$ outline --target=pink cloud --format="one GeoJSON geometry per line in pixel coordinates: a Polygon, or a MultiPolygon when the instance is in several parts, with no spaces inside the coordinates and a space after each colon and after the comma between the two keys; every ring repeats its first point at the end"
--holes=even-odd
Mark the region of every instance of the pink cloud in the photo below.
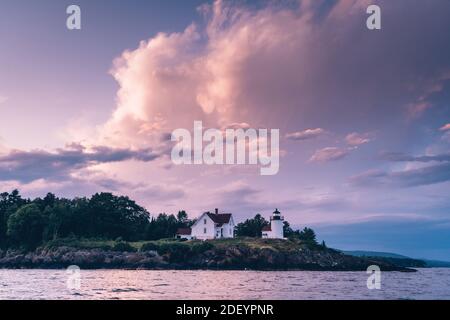
{"type": "Polygon", "coordinates": [[[345,158],[349,153],[348,149],[343,149],[335,147],[328,147],[316,151],[312,156],[310,159],[310,162],[321,162],[321,163],[325,162],[336,161],[345,158]]]}
{"type": "MultiPolygon", "coordinates": [[[[390,99],[399,106],[409,104],[410,114],[418,116],[431,106],[420,97],[426,97],[430,90],[430,85],[443,80],[440,76],[423,84],[407,74],[391,69],[400,62],[389,60],[381,67],[372,63],[372,57],[361,55],[352,42],[355,37],[363,39],[360,46],[371,52],[371,48],[386,45],[359,35],[365,30],[355,26],[364,14],[367,1],[339,1],[327,7],[320,1],[302,1],[297,8],[272,5],[256,10],[219,0],[200,8],[207,22],[205,28],[194,23],[179,33],[161,33],[140,43],[138,48],[125,51],[115,62],[111,73],[120,86],[117,96],[117,106],[109,121],[99,128],[101,144],[107,143],[121,147],[145,147],[150,145],[154,148],[161,143],[161,137],[177,128],[191,128],[194,120],[202,120],[206,127],[223,128],[233,124],[249,124],[253,127],[276,128],[289,132],[287,139],[301,140],[322,134],[321,128],[292,132],[300,118],[306,124],[313,118],[336,126],[376,114],[381,124],[385,115],[404,111],[400,108],[386,112],[377,106],[386,104],[382,99],[390,99]],[[405,82],[414,86],[414,95],[405,95],[405,82]],[[375,79],[392,72],[396,75],[381,83],[375,79]],[[359,71],[368,66],[372,68],[366,72],[378,76],[366,77],[359,71]],[[318,11],[322,11],[320,20],[316,19],[318,11]],[[406,101],[397,101],[398,97],[406,97],[406,101]],[[362,105],[355,101],[371,101],[362,105]]],[[[402,58],[401,63],[412,63],[402,58]]],[[[394,13],[397,7],[389,7],[394,13]]],[[[368,139],[363,137],[358,144],[368,139]]]]}
{"type": "Polygon", "coordinates": [[[440,128],[441,131],[446,131],[450,130],[450,123],[449,123],[445,125],[440,128]]]}
{"type": "Polygon", "coordinates": [[[325,132],[322,128],[318,128],[314,129],[308,129],[287,134],[285,138],[292,140],[307,140],[315,138],[321,135],[325,132]]]}
{"type": "Polygon", "coordinates": [[[229,129],[236,129],[234,130],[241,129],[249,129],[251,127],[250,124],[244,122],[242,123],[232,123],[223,127],[222,126],[222,130],[229,129]]]}
{"type": "MultiPolygon", "coordinates": [[[[382,37],[369,36],[364,26],[365,9],[370,1],[347,0],[325,5],[326,1],[298,1],[299,6],[268,5],[257,9],[237,5],[233,2],[216,1],[211,5],[202,6],[206,24],[193,24],[180,32],[162,33],[141,42],[137,48],[125,51],[115,62],[111,74],[119,85],[116,108],[106,123],[99,127],[99,136],[92,135],[92,144],[141,149],[150,147],[157,152],[167,147],[167,135],[177,128],[192,128],[193,120],[201,120],[207,128],[277,128],[289,134],[285,138],[299,140],[320,136],[322,127],[338,132],[352,123],[367,123],[367,130],[382,130],[388,121],[404,115],[404,105],[411,105],[411,113],[419,115],[429,108],[426,102],[431,84],[435,83],[444,60],[423,68],[417,68],[418,61],[429,61],[445,54],[434,55],[442,45],[439,41],[430,41],[429,48],[417,50],[417,43],[414,38],[404,37],[403,28],[394,27],[382,37]],[[379,48],[392,48],[393,55],[387,55],[381,64],[377,63],[379,48]],[[299,128],[313,128],[295,132],[299,128]],[[353,43],[358,38],[358,47],[353,43]]],[[[186,206],[200,210],[219,193],[224,181],[243,177],[242,171],[232,167],[172,167],[168,170],[163,158],[146,165],[115,165],[117,174],[129,180],[156,181],[170,185],[182,185],[186,193],[186,206]],[[214,170],[221,179],[211,179],[210,173],[214,170]]],[[[311,158],[311,162],[325,162],[343,159],[353,150],[349,147],[366,143],[371,138],[358,133],[347,136],[348,147],[318,149],[311,158]]],[[[393,18],[392,24],[407,18],[415,22],[415,14],[405,15],[403,6],[386,1],[382,4],[393,18]]],[[[421,26],[411,23],[411,32],[420,37],[445,28],[445,19],[435,19],[441,23],[421,26]]],[[[298,153],[288,151],[284,163],[297,164],[303,160],[298,153]]],[[[302,178],[293,173],[284,181],[273,179],[290,190],[289,182],[302,178]]],[[[260,182],[253,180],[257,170],[245,175],[250,186],[260,182]]],[[[272,185],[266,189],[261,187],[261,197],[270,195],[272,185]]],[[[436,13],[431,7],[424,6],[418,9],[436,13]]],[[[303,183],[317,183],[314,178],[303,183]]]]}
{"type": "Polygon", "coordinates": [[[357,146],[365,144],[371,141],[369,137],[369,134],[361,134],[354,132],[355,133],[348,134],[345,139],[347,144],[353,146],[357,146]]]}
{"type": "MultiPolygon", "coordinates": [[[[277,127],[287,113],[298,113],[303,109],[298,107],[298,101],[315,97],[314,88],[323,83],[322,79],[311,79],[310,74],[323,74],[324,63],[329,57],[317,54],[319,49],[314,39],[334,37],[332,25],[348,21],[347,11],[356,19],[364,6],[360,1],[342,1],[331,7],[328,13],[328,22],[317,28],[311,18],[317,8],[312,2],[304,1],[298,9],[267,5],[264,9],[253,11],[243,6],[227,4],[219,0],[210,5],[202,6],[201,11],[207,19],[207,27],[203,30],[193,23],[180,33],[161,33],[146,41],[142,41],[137,49],[125,51],[115,62],[111,73],[119,84],[116,109],[107,123],[100,128],[101,140],[119,146],[140,146],[150,144],[154,147],[160,136],[177,128],[191,128],[194,120],[202,120],[205,126],[221,128],[231,124],[251,124],[258,127],[277,127]]],[[[291,139],[304,139],[322,134],[321,128],[292,133],[291,139]]]]}
{"type": "Polygon", "coordinates": [[[420,117],[424,112],[432,107],[432,104],[428,102],[424,101],[420,101],[420,102],[409,104],[407,107],[408,117],[412,119],[420,117]]]}

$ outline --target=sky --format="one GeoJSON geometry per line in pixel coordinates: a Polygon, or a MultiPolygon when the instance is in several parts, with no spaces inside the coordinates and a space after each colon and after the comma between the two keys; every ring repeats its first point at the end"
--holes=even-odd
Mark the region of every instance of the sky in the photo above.
{"type": "Polygon", "coordinates": [[[356,0],[216,1],[98,0],[60,1],[2,0],[0,11],[0,189],[7,192],[17,188],[27,197],[44,196],[48,191],[64,197],[87,196],[97,192],[111,192],[131,197],[154,214],[184,209],[193,217],[217,207],[224,212],[232,212],[238,222],[260,213],[267,218],[276,207],[295,228],[312,227],[329,246],[347,250],[389,251],[420,258],[450,260],[450,17],[450,2],[446,0],[414,0],[376,1],[356,0]],[[174,165],[169,157],[173,143],[166,137],[178,127],[192,130],[194,121],[202,121],[205,127],[222,129],[231,127],[280,129],[280,171],[274,176],[261,176],[257,165],[174,165]],[[366,9],[371,4],[378,4],[382,11],[382,30],[368,30],[366,9]],[[82,30],[68,30],[66,8],[75,3],[81,7],[82,30]]]}

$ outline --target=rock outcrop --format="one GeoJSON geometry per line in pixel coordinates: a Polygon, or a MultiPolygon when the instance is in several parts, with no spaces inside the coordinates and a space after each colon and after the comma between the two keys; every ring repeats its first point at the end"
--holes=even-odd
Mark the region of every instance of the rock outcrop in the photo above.
{"type": "Polygon", "coordinates": [[[65,268],[71,265],[76,265],[83,269],[204,269],[227,270],[243,270],[247,269],[260,270],[309,270],[332,271],[365,271],[369,265],[378,265],[382,271],[416,271],[381,260],[357,257],[346,255],[338,251],[317,246],[307,246],[294,243],[287,245],[280,240],[276,242],[269,240],[264,241],[260,240],[239,241],[223,243],[211,241],[207,247],[203,244],[195,245],[177,242],[159,247],[157,245],[143,246],[140,251],[131,252],[97,248],[93,249],[84,249],[69,247],[42,248],[32,252],[24,253],[19,251],[9,250],[5,252],[0,251],[0,268],[41,268],[45,269],[60,268],[65,268]]]}
{"type": "Polygon", "coordinates": [[[37,250],[34,252],[26,253],[10,250],[0,256],[0,268],[35,268],[50,269],[65,268],[71,265],[76,265],[84,269],[113,269],[164,268],[168,265],[158,253],[153,251],[143,252],[125,252],[109,251],[101,249],[80,249],[64,247],[43,250],[37,250]]]}

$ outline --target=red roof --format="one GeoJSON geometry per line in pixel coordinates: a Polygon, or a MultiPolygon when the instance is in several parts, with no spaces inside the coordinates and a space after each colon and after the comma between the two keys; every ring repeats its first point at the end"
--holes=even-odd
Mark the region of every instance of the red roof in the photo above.
{"type": "Polygon", "coordinates": [[[207,213],[207,214],[213,221],[213,222],[222,225],[220,224],[225,224],[229,223],[231,218],[232,214],[227,213],[223,214],[219,214],[207,213]]]}
{"type": "Polygon", "coordinates": [[[176,233],[176,234],[181,235],[191,235],[191,231],[192,232],[191,228],[179,228],[176,233]]]}
{"type": "Polygon", "coordinates": [[[264,227],[263,227],[262,231],[271,231],[271,226],[269,225],[264,227]]]}

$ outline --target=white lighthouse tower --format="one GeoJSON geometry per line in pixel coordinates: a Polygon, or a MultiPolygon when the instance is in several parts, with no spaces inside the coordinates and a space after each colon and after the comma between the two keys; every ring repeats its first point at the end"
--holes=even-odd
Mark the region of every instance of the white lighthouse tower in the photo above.
{"type": "Polygon", "coordinates": [[[272,217],[270,219],[270,226],[267,226],[263,228],[262,233],[262,237],[265,238],[280,239],[284,239],[284,233],[283,229],[284,223],[284,218],[281,214],[277,208],[273,213],[272,217]]]}

